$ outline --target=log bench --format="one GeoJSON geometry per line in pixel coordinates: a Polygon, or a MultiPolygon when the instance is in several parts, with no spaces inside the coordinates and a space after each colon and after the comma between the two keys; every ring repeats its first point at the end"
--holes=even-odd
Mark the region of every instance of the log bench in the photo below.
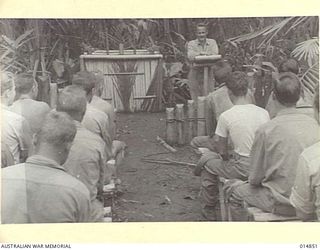
{"type": "MultiPolygon", "coordinates": [[[[298,217],[294,216],[285,216],[272,213],[266,212],[256,207],[251,206],[247,204],[244,204],[248,215],[248,221],[263,222],[276,222],[295,221],[299,221],[298,217]]],[[[221,213],[221,220],[224,221],[232,221],[231,213],[228,204],[224,190],[224,186],[225,184],[228,180],[222,177],[219,177],[219,186],[218,184],[219,192],[219,198],[221,213]]]]}

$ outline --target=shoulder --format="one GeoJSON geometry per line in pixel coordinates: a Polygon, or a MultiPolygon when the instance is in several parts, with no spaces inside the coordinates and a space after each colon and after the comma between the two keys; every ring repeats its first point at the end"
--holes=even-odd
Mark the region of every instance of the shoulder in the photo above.
{"type": "Polygon", "coordinates": [[[197,45],[198,41],[197,43],[197,39],[193,40],[192,40],[188,42],[189,47],[190,46],[193,45],[197,45]]]}
{"type": "Polygon", "coordinates": [[[319,165],[320,159],[320,153],[319,155],[320,149],[320,142],[318,142],[307,148],[302,152],[301,156],[308,164],[309,165],[313,165],[317,166],[317,169],[319,172],[320,168],[320,163],[319,165]]]}
{"type": "Polygon", "coordinates": [[[210,44],[216,44],[216,40],[212,39],[208,39],[207,37],[207,42],[210,44]]]}
{"type": "Polygon", "coordinates": [[[26,122],[26,119],[21,115],[9,110],[3,110],[3,115],[5,116],[6,122],[11,122],[17,124],[15,125],[20,125],[25,122],[26,122]]]}
{"type": "Polygon", "coordinates": [[[74,140],[74,144],[76,144],[80,143],[86,146],[86,147],[95,148],[99,150],[103,150],[105,145],[105,143],[102,138],[98,135],[92,132],[86,128],[82,126],[77,129],[77,132],[74,140]],[[85,142],[84,144],[82,143],[85,142]]]}

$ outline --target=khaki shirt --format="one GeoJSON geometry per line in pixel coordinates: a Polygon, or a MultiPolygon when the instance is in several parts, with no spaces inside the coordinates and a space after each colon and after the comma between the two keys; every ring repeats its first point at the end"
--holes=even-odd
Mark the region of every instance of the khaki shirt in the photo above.
{"type": "Polygon", "coordinates": [[[299,156],[303,150],[319,140],[319,136],[318,125],[315,120],[303,114],[299,114],[294,108],[280,111],[275,118],[263,125],[257,130],[253,144],[251,154],[251,170],[249,178],[249,183],[258,186],[262,185],[270,190],[276,202],[280,204],[290,205],[289,198],[296,175],[296,170],[299,156]]]}
{"type": "Polygon", "coordinates": [[[216,42],[214,39],[208,39],[207,37],[206,41],[202,47],[202,45],[198,40],[198,39],[193,40],[188,42],[187,47],[187,54],[188,58],[190,61],[194,61],[194,58],[199,55],[201,54],[212,55],[218,55],[219,52],[217,43],[216,42]]]}
{"type": "Polygon", "coordinates": [[[110,130],[109,133],[112,141],[113,140],[115,139],[116,129],[116,116],[114,110],[114,109],[110,103],[97,96],[93,96],[91,101],[90,104],[93,107],[105,113],[108,117],[109,123],[109,128],[110,130]]]}
{"type": "Polygon", "coordinates": [[[87,129],[93,133],[101,137],[103,141],[104,141],[106,145],[105,149],[106,151],[105,153],[107,157],[106,160],[107,160],[112,157],[112,142],[111,137],[109,133],[110,129],[108,117],[106,114],[99,110],[95,108],[90,104],[88,104],[87,107],[86,112],[83,118],[82,123],[83,127],[87,129]]]}
{"type": "Polygon", "coordinates": [[[303,212],[310,215],[316,214],[319,221],[320,221],[320,142],[317,143],[306,149],[303,152],[300,156],[298,164],[296,177],[295,181],[290,198],[290,202],[294,207],[303,212]]]}
{"type": "Polygon", "coordinates": [[[104,182],[105,174],[106,159],[105,150],[105,143],[99,136],[95,134],[83,127],[80,123],[75,121],[77,128],[77,132],[72,146],[66,162],[63,165],[66,171],[78,179],[83,182],[88,189],[90,193],[90,198],[92,203],[95,203],[92,206],[91,217],[91,221],[100,221],[103,216],[103,205],[97,200],[100,198],[100,194],[102,194],[104,182]]]}
{"type": "Polygon", "coordinates": [[[53,223],[76,222],[85,222],[89,221],[90,209],[90,205],[89,192],[85,185],[67,173],[64,168],[54,161],[39,155],[33,155],[27,159],[26,163],[15,165],[2,169],[1,217],[2,223],[53,223]]]}
{"type": "Polygon", "coordinates": [[[40,129],[47,113],[50,112],[50,108],[47,103],[33,100],[31,99],[22,99],[14,102],[10,108],[11,111],[16,113],[24,117],[28,122],[32,133],[37,133],[40,129]]]}
{"type": "Polygon", "coordinates": [[[26,119],[20,115],[8,110],[8,108],[2,105],[1,134],[1,140],[6,143],[10,150],[12,154],[14,159],[14,163],[16,164],[20,163],[20,155],[22,151],[26,151],[30,152],[32,149],[32,133],[30,129],[29,125],[26,119]]]}

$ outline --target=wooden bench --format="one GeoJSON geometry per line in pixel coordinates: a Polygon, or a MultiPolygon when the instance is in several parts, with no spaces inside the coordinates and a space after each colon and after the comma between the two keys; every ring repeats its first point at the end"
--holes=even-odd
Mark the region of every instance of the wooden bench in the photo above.
{"type": "MultiPolygon", "coordinates": [[[[243,204],[246,209],[248,216],[248,221],[265,222],[274,222],[295,221],[299,221],[298,217],[294,216],[285,216],[266,212],[258,208],[251,206],[247,204],[243,204]]],[[[219,192],[219,198],[221,213],[221,220],[224,221],[232,221],[231,212],[229,208],[228,203],[224,190],[224,186],[225,184],[228,180],[222,177],[219,177],[219,186],[218,184],[219,192]]]]}
{"type": "Polygon", "coordinates": [[[249,206],[247,205],[246,209],[248,214],[249,221],[264,222],[276,222],[295,221],[299,221],[298,217],[294,216],[285,216],[266,212],[258,208],[249,206]]]}

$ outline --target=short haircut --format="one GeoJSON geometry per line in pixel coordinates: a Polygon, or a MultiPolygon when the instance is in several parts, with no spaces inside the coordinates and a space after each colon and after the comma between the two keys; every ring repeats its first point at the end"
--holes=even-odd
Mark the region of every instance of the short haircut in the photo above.
{"type": "Polygon", "coordinates": [[[48,113],[45,118],[43,122],[42,126],[40,130],[37,134],[39,143],[46,143],[57,147],[73,141],[76,134],[76,127],[74,122],[69,115],[63,112],[58,112],[53,110],[48,113]]]}
{"type": "Polygon", "coordinates": [[[84,91],[85,89],[86,94],[89,94],[95,86],[96,82],[96,78],[94,74],[92,72],[86,71],[81,71],[73,75],[72,81],[72,85],[75,85],[81,87],[84,91]]]}
{"type": "Polygon", "coordinates": [[[248,88],[248,78],[245,72],[236,71],[231,73],[230,77],[228,77],[226,84],[227,88],[231,91],[233,95],[238,97],[240,96],[244,96],[247,94],[248,88]]]}
{"type": "Polygon", "coordinates": [[[207,31],[208,29],[208,28],[206,24],[204,23],[199,23],[196,25],[196,29],[200,28],[198,27],[204,27],[207,31]]]}
{"type": "Polygon", "coordinates": [[[65,112],[71,116],[73,118],[77,117],[78,115],[83,116],[86,110],[87,101],[85,91],[79,87],[77,86],[70,85],[65,88],[60,92],[58,97],[56,110],[58,111],[65,112]]]}
{"type": "Polygon", "coordinates": [[[289,107],[293,106],[296,104],[300,97],[301,85],[299,78],[294,73],[290,72],[285,72],[279,74],[277,79],[274,79],[273,90],[277,100],[282,104],[289,107]]]}
{"type": "Polygon", "coordinates": [[[5,91],[12,89],[14,85],[14,83],[13,79],[7,72],[1,71],[0,74],[0,78],[1,92],[1,96],[3,95],[5,91]]]}
{"type": "Polygon", "coordinates": [[[298,74],[299,72],[299,65],[298,61],[292,58],[281,62],[279,66],[279,73],[287,72],[291,72],[295,74],[298,74]]]}
{"type": "Polygon", "coordinates": [[[216,81],[220,84],[227,82],[227,81],[231,74],[232,70],[232,68],[229,63],[221,61],[222,62],[217,62],[214,68],[214,77],[216,81]]]}
{"type": "Polygon", "coordinates": [[[16,74],[15,81],[15,89],[17,93],[22,94],[26,94],[30,92],[35,83],[35,80],[31,73],[22,73],[17,75],[16,74]]]}
{"type": "Polygon", "coordinates": [[[314,107],[319,114],[319,86],[318,84],[315,90],[314,99],[314,107]]]}

